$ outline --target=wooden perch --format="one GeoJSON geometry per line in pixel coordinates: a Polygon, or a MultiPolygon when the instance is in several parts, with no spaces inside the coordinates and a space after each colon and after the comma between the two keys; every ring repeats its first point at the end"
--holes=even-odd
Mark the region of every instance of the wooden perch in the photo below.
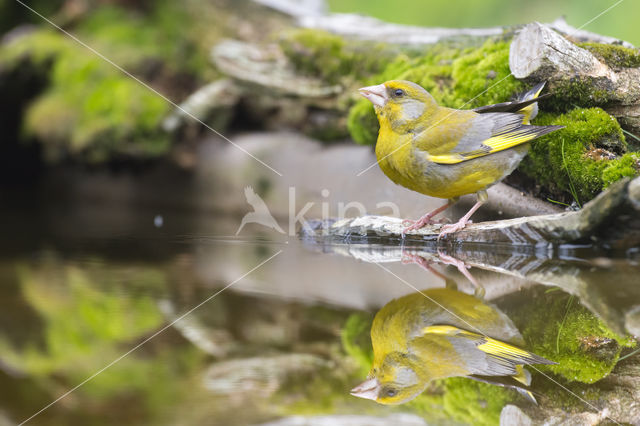
{"type": "MultiPolygon", "coordinates": [[[[554,244],[595,243],[606,244],[611,247],[623,249],[640,244],[640,177],[632,181],[626,180],[618,182],[587,204],[579,211],[471,224],[462,231],[443,237],[439,244],[444,245],[454,242],[458,244],[470,243],[507,244],[520,246],[547,247],[554,244]]],[[[389,217],[373,216],[365,216],[340,220],[323,230],[326,235],[348,239],[354,236],[370,236],[399,241],[403,230],[402,219],[389,217]]],[[[406,234],[405,242],[436,242],[442,225],[434,224],[406,234]]]]}

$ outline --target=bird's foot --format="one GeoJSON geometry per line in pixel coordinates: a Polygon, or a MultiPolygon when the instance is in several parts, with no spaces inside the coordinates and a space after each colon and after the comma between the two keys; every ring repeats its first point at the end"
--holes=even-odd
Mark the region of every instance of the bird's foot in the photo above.
{"type": "MultiPolygon", "coordinates": [[[[446,217],[436,219],[428,219],[422,222],[422,218],[417,220],[413,220],[407,219],[403,220],[402,225],[408,228],[416,226],[415,230],[421,228],[429,224],[447,224],[451,223],[451,219],[446,217]]],[[[405,231],[412,230],[414,229],[405,229],[405,231]]]]}
{"type": "Polygon", "coordinates": [[[473,285],[475,289],[474,295],[480,299],[483,299],[485,295],[485,290],[481,284],[473,277],[469,271],[470,267],[463,261],[443,253],[438,249],[438,256],[440,261],[445,264],[455,266],[473,285]]]}
{"type": "Polygon", "coordinates": [[[402,256],[401,263],[405,265],[410,264],[416,264],[425,269],[430,269],[429,262],[423,257],[418,255],[412,254],[407,253],[403,251],[402,256]]]}
{"type": "Polygon", "coordinates": [[[468,225],[472,223],[472,221],[470,220],[461,220],[453,224],[447,224],[442,226],[438,239],[439,240],[445,235],[454,233],[459,231],[463,229],[468,225]]]}

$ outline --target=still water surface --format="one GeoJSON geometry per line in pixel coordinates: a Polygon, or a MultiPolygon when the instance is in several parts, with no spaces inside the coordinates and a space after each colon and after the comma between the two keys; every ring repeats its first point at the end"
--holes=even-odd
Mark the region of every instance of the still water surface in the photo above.
{"type": "MultiPolygon", "coordinates": [[[[374,313],[395,298],[444,288],[456,295],[446,307],[465,316],[471,310],[456,301],[471,297],[501,321],[498,332],[480,315],[473,326],[559,364],[534,370],[532,388],[541,408],[549,413],[559,409],[577,413],[603,407],[598,380],[606,376],[607,389],[617,389],[610,372],[638,362],[633,352],[633,334],[640,330],[640,268],[636,251],[613,253],[582,247],[558,247],[541,252],[520,247],[461,247],[440,257],[431,247],[402,246],[396,241],[352,239],[348,242],[323,238],[291,238],[249,225],[235,236],[241,218],[141,209],[133,213],[97,205],[76,206],[20,206],[2,210],[0,256],[0,425],[22,422],[99,371],[104,370],[30,420],[30,424],[210,424],[214,425],[259,424],[295,415],[359,414],[384,418],[395,413],[412,413],[407,422],[429,418],[429,424],[496,424],[503,406],[512,402],[527,411],[529,402],[516,391],[463,378],[441,380],[425,385],[424,392],[407,404],[388,406],[352,396],[348,392],[366,378],[373,359],[369,334],[374,313]],[[548,376],[576,394],[579,398],[549,380],[548,376]]],[[[406,311],[425,310],[424,305],[405,304],[406,311]]],[[[637,398],[637,388],[626,393],[637,398]]]]}

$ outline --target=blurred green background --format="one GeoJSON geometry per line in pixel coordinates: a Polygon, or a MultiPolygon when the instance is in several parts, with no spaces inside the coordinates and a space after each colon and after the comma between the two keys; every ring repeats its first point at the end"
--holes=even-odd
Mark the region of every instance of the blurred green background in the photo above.
{"type": "Polygon", "coordinates": [[[568,1],[546,0],[485,0],[481,1],[459,0],[397,0],[392,3],[382,0],[328,0],[332,12],[359,13],[373,16],[386,21],[423,26],[458,27],[481,27],[523,24],[536,20],[542,22],[550,22],[563,15],[571,26],[578,27],[585,25],[583,29],[629,41],[635,45],[640,44],[640,33],[638,29],[637,18],[640,14],[640,0],[572,0],[568,1]],[[595,19],[596,16],[613,6],[612,10],[595,19]]]}

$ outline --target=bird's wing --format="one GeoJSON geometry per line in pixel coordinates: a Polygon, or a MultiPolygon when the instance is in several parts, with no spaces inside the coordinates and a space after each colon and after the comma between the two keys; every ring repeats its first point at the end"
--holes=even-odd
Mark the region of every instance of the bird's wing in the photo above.
{"type": "Polygon", "coordinates": [[[510,344],[479,334],[448,325],[434,325],[423,328],[423,336],[436,335],[446,336],[456,351],[467,362],[467,367],[472,374],[483,375],[518,375],[516,366],[534,364],[555,364],[555,363],[525,350],[516,347],[510,344]]]}
{"type": "MultiPolygon", "coordinates": [[[[523,115],[511,113],[483,113],[475,116],[463,135],[456,142],[455,147],[444,152],[440,150],[425,150],[426,157],[429,161],[441,164],[455,164],[472,159],[514,147],[527,142],[535,138],[561,128],[563,126],[533,126],[523,124],[523,115]]],[[[430,138],[428,130],[420,138],[430,138]]]]}

